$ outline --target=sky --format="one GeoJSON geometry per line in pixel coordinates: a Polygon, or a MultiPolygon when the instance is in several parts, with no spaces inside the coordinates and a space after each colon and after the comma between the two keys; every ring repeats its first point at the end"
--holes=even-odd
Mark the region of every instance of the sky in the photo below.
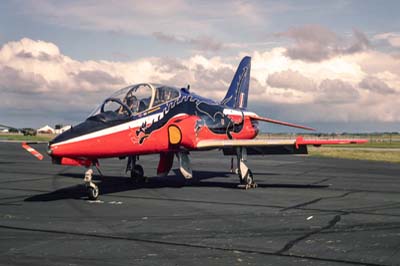
{"type": "MultiPolygon", "coordinates": [[[[39,0],[9,1],[0,1],[0,124],[18,127],[40,127],[47,124],[76,124],[84,120],[102,100],[117,90],[131,84],[147,82],[162,83],[178,87],[186,87],[189,83],[193,92],[218,101],[224,97],[240,59],[247,55],[252,57],[252,65],[248,109],[262,116],[315,127],[320,132],[359,132],[400,131],[400,28],[400,1],[339,0],[335,1],[201,1],[173,0],[137,1],[127,0],[113,1],[97,0],[63,1],[39,0]]],[[[289,130],[285,126],[263,125],[262,131],[281,132],[289,130]]]]}

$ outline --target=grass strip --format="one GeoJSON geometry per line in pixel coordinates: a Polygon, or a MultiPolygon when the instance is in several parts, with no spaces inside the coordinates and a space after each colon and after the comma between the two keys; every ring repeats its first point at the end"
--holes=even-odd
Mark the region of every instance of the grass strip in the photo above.
{"type": "Polygon", "coordinates": [[[372,151],[368,150],[348,149],[333,148],[325,147],[317,148],[313,147],[309,147],[309,153],[311,156],[340,158],[347,159],[364,160],[379,161],[396,163],[400,163],[400,151],[391,151],[383,149],[381,150],[376,150],[372,151]]]}
{"type": "Polygon", "coordinates": [[[42,135],[32,136],[28,136],[13,134],[0,134],[0,140],[20,141],[49,141],[54,138],[54,135],[42,135]]]}

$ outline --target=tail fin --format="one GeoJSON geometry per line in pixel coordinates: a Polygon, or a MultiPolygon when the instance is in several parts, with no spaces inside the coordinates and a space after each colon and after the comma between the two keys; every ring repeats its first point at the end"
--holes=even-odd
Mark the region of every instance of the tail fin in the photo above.
{"type": "Polygon", "coordinates": [[[228,107],[233,108],[246,109],[247,105],[249,86],[250,79],[251,61],[251,57],[247,56],[242,59],[234,76],[230,86],[225,97],[220,103],[228,107]]]}

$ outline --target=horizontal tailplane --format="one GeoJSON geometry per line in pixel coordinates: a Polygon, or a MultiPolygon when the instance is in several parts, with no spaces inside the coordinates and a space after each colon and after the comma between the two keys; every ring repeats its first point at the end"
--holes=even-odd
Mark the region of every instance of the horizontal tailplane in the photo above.
{"type": "Polygon", "coordinates": [[[271,119],[272,118],[261,117],[257,115],[253,116],[250,116],[250,118],[256,120],[271,123],[277,124],[290,127],[296,128],[313,131],[316,131],[316,129],[309,127],[301,125],[290,123],[282,121],[271,119]]]}

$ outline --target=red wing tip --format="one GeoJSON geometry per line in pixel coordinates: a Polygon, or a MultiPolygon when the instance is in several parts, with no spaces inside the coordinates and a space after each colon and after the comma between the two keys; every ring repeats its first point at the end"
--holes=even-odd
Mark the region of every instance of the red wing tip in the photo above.
{"type": "Polygon", "coordinates": [[[39,160],[43,160],[44,157],[43,156],[40,152],[37,151],[33,148],[29,146],[26,142],[22,142],[22,147],[34,156],[39,160]]]}
{"type": "Polygon", "coordinates": [[[365,139],[359,139],[361,140],[358,140],[358,142],[355,142],[359,144],[366,143],[369,141],[365,139]]]}

